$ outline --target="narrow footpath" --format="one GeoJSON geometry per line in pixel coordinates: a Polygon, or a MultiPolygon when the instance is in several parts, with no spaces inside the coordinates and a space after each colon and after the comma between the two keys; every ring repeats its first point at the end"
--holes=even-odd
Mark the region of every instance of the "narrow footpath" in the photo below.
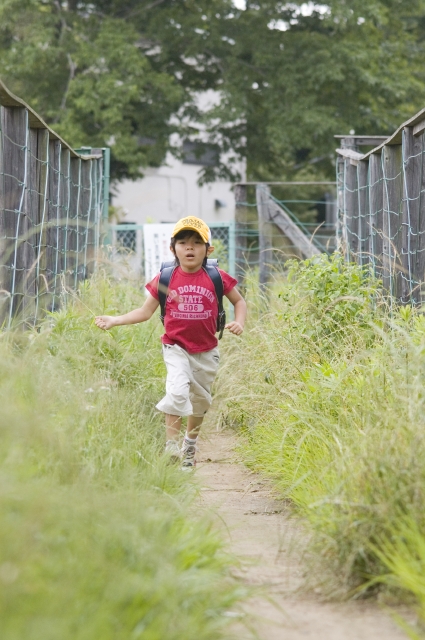
{"type": "Polygon", "coordinates": [[[234,635],[237,640],[304,640],[308,638],[316,640],[404,640],[408,638],[377,603],[361,601],[338,603],[321,602],[319,594],[304,589],[306,568],[302,558],[305,535],[283,502],[274,499],[266,482],[237,462],[234,451],[235,439],[229,431],[209,431],[203,437],[198,454],[197,476],[201,486],[201,503],[204,508],[211,509],[217,514],[217,523],[229,540],[231,552],[240,559],[240,566],[234,571],[249,585],[258,587],[259,593],[245,605],[243,618],[239,623],[235,618],[234,635]]]}

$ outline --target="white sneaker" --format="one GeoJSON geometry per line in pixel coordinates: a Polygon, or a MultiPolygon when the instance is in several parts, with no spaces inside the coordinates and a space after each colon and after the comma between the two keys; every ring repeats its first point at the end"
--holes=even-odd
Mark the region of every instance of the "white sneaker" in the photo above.
{"type": "Polygon", "coordinates": [[[196,449],[196,445],[188,442],[184,439],[181,452],[182,466],[182,470],[191,471],[195,469],[196,462],[195,457],[196,449]]]}
{"type": "Polygon", "coordinates": [[[178,442],[175,440],[167,440],[165,448],[165,452],[169,457],[169,461],[173,463],[178,463],[181,459],[181,451],[178,442]]]}

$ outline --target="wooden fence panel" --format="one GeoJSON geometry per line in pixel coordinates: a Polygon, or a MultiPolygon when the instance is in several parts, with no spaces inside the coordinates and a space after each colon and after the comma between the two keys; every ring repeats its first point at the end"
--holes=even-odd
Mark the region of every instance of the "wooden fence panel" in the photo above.
{"type": "Polygon", "coordinates": [[[383,229],[383,174],[382,169],[381,154],[371,154],[369,161],[369,202],[370,224],[371,233],[369,237],[369,255],[374,265],[377,276],[380,277],[382,273],[382,263],[383,243],[382,239],[383,229]]]}
{"type": "MultiPolygon", "coordinates": [[[[346,216],[345,203],[350,199],[352,191],[351,175],[345,173],[343,177],[340,169],[342,162],[347,167],[349,158],[358,162],[359,187],[361,192],[365,183],[365,170],[362,163],[370,162],[367,179],[369,203],[359,195],[359,214],[363,217],[369,208],[369,224],[371,232],[368,240],[371,268],[383,281],[384,289],[401,304],[419,305],[425,303],[425,109],[422,109],[387,138],[373,137],[362,140],[362,136],[354,136],[360,145],[379,144],[365,155],[346,148],[345,136],[335,136],[342,139],[337,158],[338,195],[341,245],[346,247],[345,238],[350,235],[350,218],[346,216]]],[[[361,249],[355,257],[361,263],[363,253],[361,249]]]]}
{"type": "Polygon", "coordinates": [[[89,176],[89,192],[87,222],[86,245],[86,255],[85,266],[86,278],[90,277],[94,270],[96,256],[95,251],[96,227],[96,180],[97,179],[95,162],[90,161],[89,176]]]}
{"type": "Polygon", "coordinates": [[[384,186],[383,197],[383,285],[386,290],[393,295],[399,297],[401,292],[401,280],[400,276],[401,258],[401,222],[403,187],[402,156],[402,145],[385,145],[382,157],[384,186]]]}
{"type": "Polygon", "coordinates": [[[36,278],[37,295],[36,306],[36,317],[38,317],[40,308],[46,308],[49,293],[49,289],[46,276],[47,256],[47,231],[49,188],[49,132],[45,129],[37,129],[37,178],[39,202],[38,209],[37,255],[36,278]]]}
{"type": "Polygon", "coordinates": [[[359,240],[358,241],[358,258],[359,264],[365,264],[369,263],[369,237],[371,233],[369,215],[369,205],[368,201],[369,195],[368,183],[369,161],[359,161],[357,168],[358,194],[358,219],[357,232],[359,240]]]}
{"type": "Polygon", "coordinates": [[[400,275],[401,285],[400,297],[403,303],[416,302],[420,300],[420,280],[424,278],[416,270],[416,259],[419,246],[419,226],[421,191],[423,187],[422,182],[422,160],[423,134],[418,137],[414,136],[412,127],[405,127],[403,134],[403,201],[402,214],[401,271],[400,275]]]}
{"type": "Polygon", "coordinates": [[[259,279],[260,287],[264,288],[269,281],[271,268],[273,261],[272,232],[272,225],[270,221],[269,209],[270,189],[267,185],[259,184],[256,188],[256,195],[258,215],[259,233],[259,258],[260,262],[259,271],[259,279]]]}
{"type": "Polygon", "coordinates": [[[60,259],[60,273],[63,274],[63,286],[69,286],[68,269],[69,216],[70,196],[70,152],[67,148],[62,148],[61,155],[61,172],[60,177],[59,200],[60,230],[60,241],[59,245],[60,259]]]}
{"type": "Polygon", "coordinates": [[[421,143],[422,165],[419,178],[420,182],[420,193],[418,217],[417,242],[417,250],[414,265],[414,271],[415,277],[419,284],[420,295],[418,297],[418,303],[425,304],[425,164],[424,160],[425,150],[425,132],[421,137],[421,143]]]}
{"type": "Polygon", "coordinates": [[[236,243],[235,264],[235,275],[240,285],[243,285],[247,263],[248,241],[248,209],[246,205],[247,201],[247,185],[237,184],[234,189],[235,199],[235,239],[236,243]]]}
{"type": "Polygon", "coordinates": [[[27,226],[26,236],[27,252],[27,274],[26,272],[24,303],[23,313],[26,323],[31,324],[35,321],[36,301],[36,279],[37,257],[37,239],[39,212],[39,201],[37,175],[37,153],[38,141],[37,130],[30,128],[28,143],[28,156],[27,185],[24,208],[26,212],[27,226]]]}
{"type": "Polygon", "coordinates": [[[57,304],[58,286],[57,278],[58,268],[59,219],[59,182],[61,147],[61,143],[57,140],[49,140],[49,169],[48,192],[47,220],[46,241],[46,276],[48,284],[50,296],[49,305],[50,310],[54,310],[57,304]]]}
{"type": "Polygon", "coordinates": [[[1,204],[2,214],[0,218],[1,256],[1,268],[0,285],[7,298],[2,306],[1,315],[1,323],[17,314],[23,315],[23,299],[25,291],[25,278],[29,256],[27,250],[26,243],[22,240],[28,229],[24,208],[28,158],[27,147],[28,122],[25,110],[18,107],[1,107],[2,153],[2,173],[1,204]]]}
{"type": "Polygon", "coordinates": [[[87,265],[89,257],[89,253],[88,244],[90,240],[90,227],[91,191],[91,161],[83,161],[81,168],[81,219],[80,236],[79,269],[79,279],[85,279],[88,275],[87,265]]]}
{"type": "Polygon", "coordinates": [[[345,162],[345,195],[344,222],[347,232],[348,253],[351,259],[355,259],[359,250],[359,239],[358,232],[359,224],[358,181],[357,166],[348,159],[345,162]]]}
{"type": "Polygon", "coordinates": [[[0,327],[11,327],[17,320],[22,326],[33,325],[45,310],[58,308],[63,282],[72,287],[77,284],[77,277],[83,278],[93,271],[100,239],[100,223],[107,211],[109,176],[104,175],[103,155],[109,167],[109,150],[84,148],[79,154],[73,150],[24,102],[8,90],[0,80],[0,327]],[[80,259],[80,269],[78,273],[77,252],[80,259]]]}
{"type": "Polygon", "coordinates": [[[71,287],[76,288],[78,280],[78,270],[79,248],[80,233],[81,195],[81,170],[82,160],[79,158],[71,158],[70,165],[70,175],[71,179],[70,186],[70,199],[69,222],[70,227],[69,232],[69,252],[68,254],[71,287]]]}

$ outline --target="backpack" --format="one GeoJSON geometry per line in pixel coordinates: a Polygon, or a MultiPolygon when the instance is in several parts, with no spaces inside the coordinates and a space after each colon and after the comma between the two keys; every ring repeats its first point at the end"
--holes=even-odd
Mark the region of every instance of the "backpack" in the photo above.
{"type": "MultiPolygon", "coordinates": [[[[218,340],[222,338],[223,333],[226,322],[226,318],[225,311],[223,307],[223,282],[220,274],[218,270],[218,261],[215,259],[207,259],[206,264],[202,267],[214,284],[218,305],[217,331],[219,334],[218,340]]],[[[175,261],[161,263],[160,276],[158,284],[158,292],[160,307],[160,318],[163,324],[165,315],[167,293],[173,272],[177,266],[175,261]]]]}

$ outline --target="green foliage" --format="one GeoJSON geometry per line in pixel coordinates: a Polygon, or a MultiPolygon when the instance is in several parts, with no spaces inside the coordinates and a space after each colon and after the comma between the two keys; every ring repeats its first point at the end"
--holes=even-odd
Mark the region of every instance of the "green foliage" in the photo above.
{"type": "Polygon", "coordinates": [[[424,0],[402,3],[396,0],[376,0],[370,3],[336,0],[316,8],[307,16],[304,2],[284,4],[278,1],[247,2],[245,11],[236,9],[231,0],[186,0],[179,2],[141,2],[106,0],[58,2],[54,0],[8,0],[0,6],[0,57],[3,79],[73,145],[112,146],[112,178],[135,177],[142,166],[159,166],[169,148],[179,155],[180,149],[171,147],[170,134],[199,141],[200,131],[222,150],[220,166],[205,168],[203,179],[235,177],[237,161],[247,157],[249,179],[291,178],[318,179],[333,177],[334,134],[355,130],[364,134],[391,134],[399,123],[423,107],[424,0]],[[221,103],[204,114],[198,107],[197,93],[211,89],[220,94],[221,103]]]}
{"type": "Polygon", "coordinates": [[[141,293],[126,284],[99,277],[84,285],[63,310],[50,316],[37,334],[3,334],[1,343],[0,398],[2,409],[0,417],[0,615],[3,640],[27,638],[37,640],[157,638],[215,640],[225,635],[226,610],[244,595],[229,576],[229,561],[206,513],[197,514],[192,506],[197,490],[194,480],[168,464],[162,453],[164,444],[162,417],[153,408],[163,391],[164,371],[159,344],[159,322],[103,332],[94,327],[93,313],[122,312],[141,303],[141,293]]]}
{"type": "Polygon", "coordinates": [[[288,272],[288,281],[282,293],[277,294],[287,303],[288,311],[280,318],[293,325],[299,331],[310,338],[322,341],[322,349],[329,343],[332,349],[348,325],[353,331],[356,326],[367,332],[375,315],[375,299],[378,289],[378,282],[371,278],[367,267],[359,268],[355,263],[346,263],[341,255],[337,252],[329,256],[322,254],[306,261],[291,260],[287,262],[288,272]]]}
{"type": "Polygon", "coordinates": [[[149,58],[141,54],[139,44],[140,34],[131,22],[107,15],[100,17],[94,8],[71,11],[57,2],[26,2],[11,0],[0,12],[3,49],[0,45],[3,79],[53,126],[74,147],[86,146],[112,146],[112,174],[114,178],[140,176],[140,167],[160,164],[169,146],[169,136],[174,130],[169,124],[170,116],[177,112],[185,99],[185,92],[172,75],[154,68],[149,58]]]}
{"type": "MultiPolygon", "coordinates": [[[[225,37],[215,50],[222,61],[223,76],[221,104],[214,110],[210,127],[212,136],[223,137],[228,147],[247,156],[249,179],[294,178],[313,179],[333,176],[334,135],[351,131],[373,134],[390,134],[406,118],[422,108],[424,97],[421,57],[423,50],[423,0],[418,0],[406,6],[399,2],[376,1],[372,3],[333,1],[305,16],[305,3],[298,2],[285,4],[271,0],[257,3],[247,2],[246,11],[236,11],[233,19],[224,21],[225,37]]],[[[204,40],[212,40],[214,31],[210,29],[204,40]]]]}
{"type": "Polygon", "coordinates": [[[409,592],[417,596],[423,618],[425,614],[420,580],[414,578],[425,572],[423,545],[425,522],[423,507],[425,484],[425,414],[423,384],[425,369],[425,336],[423,315],[413,309],[402,309],[392,318],[381,300],[377,282],[367,277],[364,269],[354,264],[344,265],[338,255],[331,258],[323,256],[298,264],[290,262],[289,283],[275,285],[281,296],[272,296],[269,313],[260,312],[246,334],[240,348],[234,347],[226,357],[227,366],[220,374],[219,385],[232,400],[223,403],[223,410],[229,422],[241,431],[241,453],[248,466],[271,477],[283,497],[288,497],[309,524],[313,533],[312,546],[321,562],[316,578],[327,594],[368,593],[381,582],[398,588],[398,594],[409,592]],[[412,535],[402,533],[407,521],[412,535]]]}

